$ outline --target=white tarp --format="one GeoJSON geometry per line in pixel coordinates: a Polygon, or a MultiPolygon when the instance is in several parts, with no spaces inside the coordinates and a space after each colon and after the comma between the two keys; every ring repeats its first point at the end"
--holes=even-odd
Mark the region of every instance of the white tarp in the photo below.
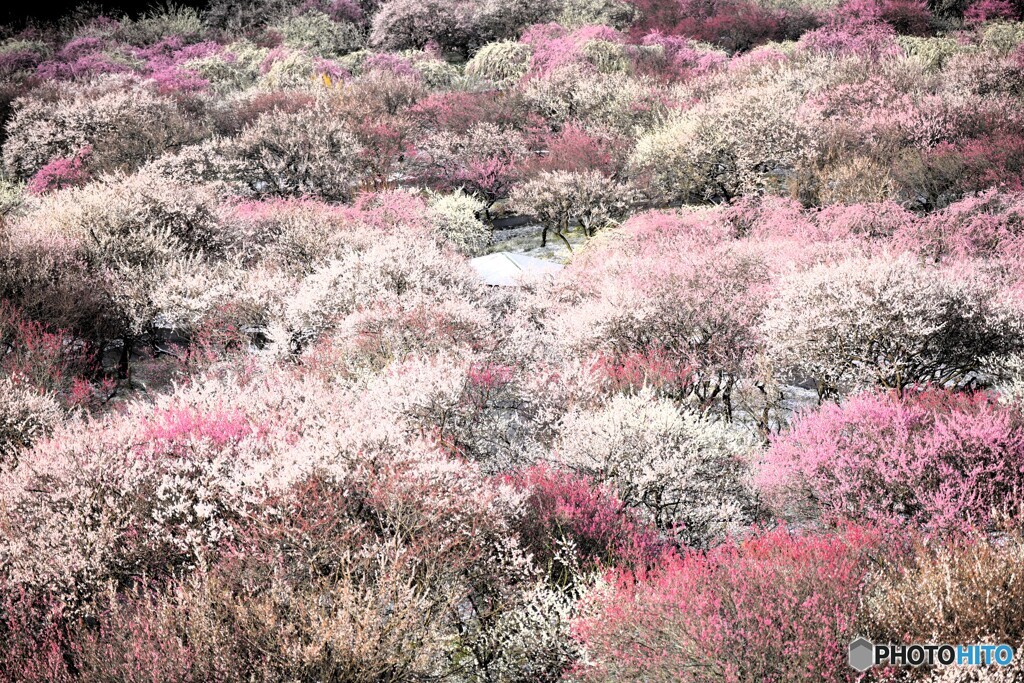
{"type": "Polygon", "coordinates": [[[486,284],[497,286],[520,286],[522,279],[536,279],[545,275],[554,274],[564,268],[561,264],[520,254],[508,252],[498,252],[469,260],[471,265],[475,269],[486,284]]]}

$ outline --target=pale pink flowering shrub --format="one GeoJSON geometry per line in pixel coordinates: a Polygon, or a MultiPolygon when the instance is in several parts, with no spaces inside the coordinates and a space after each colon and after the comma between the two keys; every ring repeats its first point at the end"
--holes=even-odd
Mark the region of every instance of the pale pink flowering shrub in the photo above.
{"type": "MultiPolygon", "coordinates": [[[[30,591],[55,594],[76,607],[111,581],[125,587],[144,574],[156,580],[199,562],[231,533],[226,521],[241,511],[241,499],[232,496],[226,475],[244,450],[258,448],[260,436],[249,437],[243,427],[231,424],[246,417],[213,413],[192,418],[191,424],[163,427],[159,415],[153,440],[143,423],[127,419],[94,426],[85,425],[66,430],[22,456],[17,468],[1,477],[0,490],[7,505],[0,523],[5,532],[0,552],[0,565],[7,580],[30,591]]],[[[166,420],[181,419],[172,414],[166,420]]]]}
{"type": "Polygon", "coordinates": [[[308,272],[328,259],[336,240],[335,233],[341,231],[345,224],[339,207],[307,199],[272,199],[257,201],[241,201],[222,207],[220,213],[233,252],[246,263],[266,263],[296,272],[308,272]]]}
{"type": "Polygon", "coordinates": [[[847,235],[871,238],[887,238],[898,234],[916,224],[921,219],[917,215],[892,201],[846,205],[841,204],[825,207],[814,218],[821,231],[839,237],[847,235]]]}
{"type": "Polygon", "coordinates": [[[849,241],[853,244],[863,240],[865,248],[872,243],[880,245],[897,233],[911,229],[920,222],[921,217],[891,201],[850,204],[837,204],[808,210],[795,200],[778,197],[751,198],[743,196],[729,204],[724,213],[734,226],[738,236],[753,238],[757,243],[781,239],[794,239],[814,243],[849,241]]]}
{"type": "Polygon", "coordinates": [[[412,191],[399,189],[390,191],[364,192],[358,196],[350,209],[346,208],[342,210],[347,218],[374,231],[391,235],[407,234],[417,238],[433,235],[434,227],[425,212],[426,204],[421,196],[412,191]]]}
{"type": "Polygon", "coordinates": [[[896,57],[901,53],[896,38],[896,33],[891,26],[878,22],[870,22],[857,25],[830,25],[810,31],[801,37],[800,44],[811,54],[834,56],[854,56],[874,60],[896,57]]]}
{"type": "Polygon", "coordinates": [[[215,256],[223,252],[224,243],[216,213],[216,206],[221,196],[216,188],[208,185],[188,185],[167,180],[151,173],[141,172],[131,175],[111,175],[82,188],[74,188],[47,196],[24,221],[67,238],[82,240],[87,251],[111,254],[112,258],[98,259],[96,265],[102,267],[126,261],[133,265],[151,266],[157,260],[183,254],[203,254],[215,256]]]}
{"type": "Polygon", "coordinates": [[[849,398],[840,405],[828,404],[799,418],[792,430],[778,437],[766,456],[759,478],[762,487],[777,497],[782,507],[792,506],[798,514],[819,515],[830,524],[845,519],[865,519],[888,524],[906,524],[937,531],[983,529],[1002,523],[1016,523],[1022,515],[1022,459],[1024,455],[1024,419],[1018,407],[1003,405],[987,394],[959,394],[930,390],[900,398],[892,393],[864,393],[849,398]]]}
{"type": "Polygon", "coordinates": [[[235,201],[220,208],[219,215],[230,254],[242,259],[246,264],[260,264],[304,275],[351,249],[365,249],[385,235],[405,235],[414,240],[439,240],[434,219],[429,214],[429,205],[422,199],[407,191],[361,194],[351,207],[309,199],[285,198],[235,201]]]}
{"type": "MultiPolygon", "coordinates": [[[[171,567],[183,567],[192,577],[168,585],[169,593],[142,589],[97,597],[78,607],[102,626],[98,629],[74,629],[68,654],[79,669],[98,679],[189,664],[197,671],[231,671],[225,680],[246,680],[259,671],[287,677],[325,670],[346,672],[356,680],[372,680],[381,665],[410,678],[444,671],[456,660],[461,667],[505,670],[501,680],[531,680],[549,667],[560,672],[569,650],[556,598],[537,587],[541,575],[521,550],[514,526],[524,496],[499,482],[488,482],[474,465],[448,458],[430,442],[389,425],[392,408],[379,404],[409,396],[383,391],[375,396],[354,394],[306,380],[281,385],[287,374],[237,387],[216,383],[184,391],[154,411],[141,404],[115,423],[85,426],[80,436],[102,447],[83,450],[81,440],[51,443],[23,473],[25,486],[45,476],[51,491],[69,501],[92,490],[96,518],[75,517],[76,504],[63,514],[62,525],[82,531],[65,537],[34,522],[42,500],[16,508],[23,524],[5,538],[2,554],[5,572],[20,586],[35,590],[56,587],[66,599],[93,594],[108,577],[129,588],[144,565],[155,580],[171,567]],[[74,572],[84,559],[73,550],[77,542],[89,543],[89,572],[74,572]],[[47,572],[23,571],[45,556],[52,564],[47,572]],[[74,467],[58,452],[66,448],[84,467],[74,467]],[[304,627],[284,628],[299,613],[304,627]],[[205,553],[203,569],[187,559],[205,553]],[[24,540],[31,552],[12,552],[24,540]],[[245,594],[245,602],[224,598],[245,594]],[[49,543],[64,538],[60,549],[49,543]]],[[[17,498],[15,480],[2,483],[6,501],[17,498]]],[[[493,372],[474,373],[482,383],[493,372]]]]}
{"type": "Polygon", "coordinates": [[[816,215],[805,210],[799,202],[793,199],[778,197],[740,197],[723,207],[724,216],[734,227],[735,235],[740,237],[751,236],[757,239],[786,238],[823,239],[841,239],[847,236],[842,229],[830,224],[820,226],[816,225],[816,215]]]}
{"type": "Polygon", "coordinates": [[[893,204],[885,203],[875,204],[835,205],[817,209],[805,209],[796,200],[766,197],[761,199],[741,198],[722,208],[694,212],[709,231],[705,239],[733,239],[731,250],[764,264],[764,279],[759,295],[765,303],[776,295],[776,287],[788,277],[820,264],[848,258],[853,254],[871,255],[887,248],[891,234],[908,223],[918,220],[918,216],[893,204]]]}
{"type": "Polygon", "coordinates": [[[615,395],[602,405],[587,409],[577,408],[567,414],[560,425],[555,451],[561,465],[615,488],[624,504],[638,509],[640,514],[687,545],[706,547],[737,531],[752,518],[755,506],[747,480],[746,451],[749,445],[743,435],[716,419],[676,405],[671,400],[654,397],[649,390],[631,396],[615,395]]]}
{"type": "Polygon", "coordinates": [[[392,363],[414,356],[443,356],[449,354],[460,356],[489,348],[494,323],[489,311],[469,301],[442,299],[412,291],[398,300],[383,297],[373,302],[372,306],[360,307],[334,322],[327,336],[310,351],[316,357],[333,357],[332,368],[344,376],[358,376],[381,369],[392,363]]]}
{"type": "Polygon", "coordinates": [[[1020,195],[1000,193],[994,189],[974,196],[965,198],[926,218],[910,224],[896,234],[896,241],[932,260],[943,261],[982,257],[994,258],[1008,265],[1017,260],[1024,249],[1024,206],[1020,195]]]}
{"type": "MultiPolygon", "coordinates": [[[[73,607],[101,591],[109,580],[121,587],[134,584],[144,574],[156,581],[209,559],[234,532],[228,523],[273,487],[286,487],[308,468],[288,465],[304,448],[287,432],[308,418],[302,401],[316,402],[322,411],[330,403],[323,387],[311,383],[302,390],[304,399],[257,381],[242,389],[232,381],[207,380],[159,400],[156,406],[132,402],[124,415],[111,415],[101,421],[72,423],[22,456],[17,468],[0,476],[0,496],[6,502],[0,524],[5,531],[0,549],[0,569],[8,583],[39,595],[52,594],[73,607]]],[[[316,464],[309,456],[303,460],[310,469],[316,464]]],[[[372,440],[372,434],[364,429],[362,436],[372,440]]]]}
{"type": "Polygon", "coordinates": [[[924,264],[904,255],[872,258],[859,257],[815,266],[809,270],[792,274],[780,281],[776,298],[768,306],[763,325],[768,354],[780,372],[795,370],[814,380],[821,396],[831,395],[848,386],[876,385],[901,391],[910,385],[934,382],[940,386],[977,383],[986,365],[1016,350],[1020,343],[1021,310],[1003,297],[997,284],[977,273],[960,273],[924,264]]]}
{"type": "Polygon", "coordinates": [[[390,305],[400,305],[418,296],[424,304],[431,300],[438,302],[450,299],[471,304],[480,302],[485,297],[482,283],[466,264],[453,259],[451,255],[431,244],[390,236],[377,243],[344,251],[306,278],[288,306],[287,325],[291,332],[292,343],[299,349],[325,331],[344,325],[346,317],[364,312],[372,314],[390,305]]]}
{"type": "MultiPolygon", "coordinates": [[[[1019,48],[1007,55],[994,51],[980,51],[967,49],[961,48],[944,57],[942,62],[945,90],[951,93],[958,91],[990,96],[999,94],[1021,92],[1021,79],[1016,67],[1020,52],[1019,48]]],[[[1003,128],[998,121],[990,121],[996,131],[1003,128]]]]}
{"type": "Polygon", "coordinates": [[[564,241],[571,221],[579,225],[587,237],[593,237],[598,230],[611,224],[624,215],[630,199],[628,189],[596,170],[583,171],[542,171],[534,178],[513,188],[509,198],[509,207],[518,213],[535,217],[544,227],[542,234],[542,246],[546,245],[548,232],[552,231],[564,241]]]}
{"type": "Polygon", "coordinates": [[[29,178],[54,159],[73,156],[86,145],[93,149],[85,168],[94,173],[118,170],[130,170],[170,149],[196,141],[205,135],[203,123],[179,110],[174,101],[128,81],[111,80],[68,87],[63,93],[59,89],[52,98],[28,97],[18,101],[11,119],[7,125],[7,139],[3,149],[5,170],[16,177],[29,178]]]}
{"type": "MultiPolygon", "coordinates": [[[[613,255],[620,257],[626,254],[653,257],[659,253],[671,250],[687,250],[696,247],[701,249],[723,245],[744,232],[734,213],[714,208],[686,209],[676,210],[651,210],[633,215],[604,247],[613,255]]],[[[601,260],[596,260],[588,265],[601,269],[601,260]]],[[[761,206],[777,206],[761,200],[754,200],[761,206]]],[[[584,261],[590,257],[584,253],[581,257],[584,261]]]]}
{"type": "Polygon", "coordinates": [[[358,142],[347,124],[324,106],[314,106],[294,112],[271,111],[262,115],[228,144],[228,155],[237,165],[230,179],[241,184],[256,196],[309,196],[329,200],[350,200],[356,183],[356,161],[361,150],[358,142]]]}
{"type": "Polygon", "coordinates": [[[473,462],[487,472],[506,472],[530,465],[544,454],[544,445],[551,442],[555,418],[545,418],[545,396],[532,385],[533,377],[521,368],[504,364],[492,354],[482,353],[470,354],[462,350],[459,362],[443,356],[415,358],[393,363],[367,383],[366,393],[375,403],[373,419],[386,419],[408,437],[428,437],[447,452],[459,458],[473,462]]]}
{"type": "Polygon", "coordinates": [[[695,681],[717,680],[733,683],[755,680],[796,682],[843,681],[848,678],[847,646],[856,634],[860,587],[880,543],[875,533],[856,527],[835,535],[800,535],[781,528],[720,546],[707,553],[690,552],[664,558],[657,569],[636,575],[625,571],[616,577],[615,584],[596,597],[595,611],[575,623],[575,632],[585,646],[586,658],[575,673],[583,681],[695,681]]]}
{"type": "Polygon", "coordinates": [[[579,298],[555,310],[551,326],[557,332],[559,345],[573,355],[585,357],[596,354],[616,359],[655,352],[675,359],[679,369],[690,368],[689,395],[705,406],[720,401],[730,411],[730,394],[737,381],[749,372],[749,366],[763,344],[757,326],[766,305],[769,271],[761,254],[718,241],[729,238],[731,226],[719,216],[696,213],[689,215],[646,214],[630,220],[604,244],[582,254],[569,273],[579,298]]]}

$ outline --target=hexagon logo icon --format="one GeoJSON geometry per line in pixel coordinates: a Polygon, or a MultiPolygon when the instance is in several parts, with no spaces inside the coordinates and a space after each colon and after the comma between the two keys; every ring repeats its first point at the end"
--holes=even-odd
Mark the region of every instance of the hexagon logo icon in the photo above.
{"type": "Polygon", "coordinates": [[[864,638],[858,638],[851,642],[849,648],[849,665],[854,669],[860,672],[865,671],[873,666],[873,652],[874,648],[872,643],[864,638]]]}

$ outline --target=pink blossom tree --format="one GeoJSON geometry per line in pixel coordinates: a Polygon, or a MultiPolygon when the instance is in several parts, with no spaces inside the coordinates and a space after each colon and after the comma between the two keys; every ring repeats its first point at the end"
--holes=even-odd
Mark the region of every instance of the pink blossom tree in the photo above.
{"type": "Polygon", "coordinates": [[[850,398],[840,405],[828,404],[799,418],[791,431],[778,436],[768,453],[759,480],[780,507],[800,516],[820,516],[830,524],[846,519],[867,519],[886,524],[910,525],[935,531],[982,529],[1005,523],[1018,524],[1024,509],[1022,467],[1024,460],[1024,416],[1017,407],[1002,405],[991,395],[950,393],[934,389],[900,398],[893,393],[865,393],[850,398]]]}
{"type": "Polygon", "coordinates": [[[802,682],[843,679],[848,671],[847,646],[855,633],[860,587],[878,543],[877,534],[856,527],[835,535],[801,535],[783,528],[755,534],[740,542],[725,544],[705,554],[693,552],[665,558],[653,572],[636,574],[621,572],[613,587],[596,596],[596,612],[577,621],[575,631],[588,650],[590,660],[580,666],[578,674],[583,681],[653,680],[695,682],[711,679],[726,681],[771,680],[802,682]]]}

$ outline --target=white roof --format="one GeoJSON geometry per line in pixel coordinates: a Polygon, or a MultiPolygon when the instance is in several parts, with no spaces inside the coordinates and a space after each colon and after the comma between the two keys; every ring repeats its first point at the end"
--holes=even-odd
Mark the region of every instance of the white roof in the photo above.
{"type": "Polygon", "coordinates": [[[535,279],[550,274],[556,273],[562,269],[562,265],[554,262],[511,252],[497,252],[469,260],[470,264],[477,272],[486,284],[497,286],[519,286],[524,278],[535,279]]]}

